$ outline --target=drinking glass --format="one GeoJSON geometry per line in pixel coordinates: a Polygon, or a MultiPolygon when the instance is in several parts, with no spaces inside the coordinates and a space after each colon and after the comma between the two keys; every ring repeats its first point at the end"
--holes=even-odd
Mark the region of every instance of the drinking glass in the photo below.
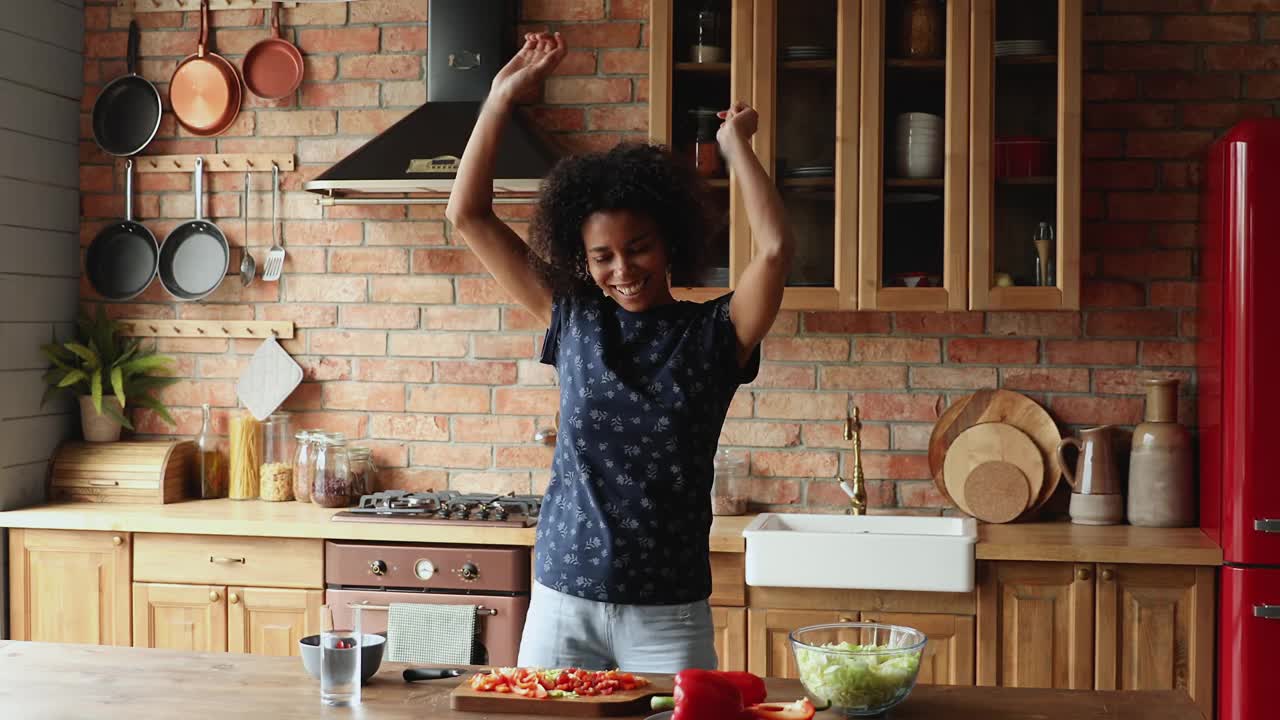
{"type": "Polygon", "coordinates": [[[321,662],[321,700],[324,704],[338,706],[353,706],[360,704],[361,674],[361,614],[359,608],[352,608],[350,615],[351,619],[350,628],[335,628],[331,607],[325,606],[322,610],[322,629],[320,634],[321,662]]]}

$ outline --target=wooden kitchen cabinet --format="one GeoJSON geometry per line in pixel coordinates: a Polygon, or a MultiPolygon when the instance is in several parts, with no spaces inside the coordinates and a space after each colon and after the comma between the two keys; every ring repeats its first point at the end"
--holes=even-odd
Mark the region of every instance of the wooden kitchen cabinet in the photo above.
{"type": "Polygon", "coordinates": [[[711,607],[712,619],[715,632],[715,644],[718,660],[718,669],[728,671],[739,671],[747,669],[747,611],[740,607],[711,607]]]}
{"type": "Polygon", "coordinates": [[[868,0],[861,3],[861,114],[859,219],[858,308],[866,310],[964,310],[967,306],[969,142],[970,0],[945,0],[937,5],[939,23],[933,36],[938,52],[912,58],[903,40],[907,12],[915,6],[906,0],[868,0]],[[925,157],[941,160],[934,168],[925,157]]]}
{"type": "MultiPolygon", "coordinates": [[[[900,45],[907,0],[714,0],[655,0],[651,1],[650,136],[682,155],[696,156],[699,110],[721,108],[732,100],[749,100],[761,113],[754,150],[780,190],[798,244],[782,307],[806,310],[1062,310],[1079,308],[1081,196],[1080,183],[1083,4],[1074,0],[946,0],[940,4],[942,52],[936,57],[907,57],[900,45]],[[908,111],[942,116],[943,167],[936,174],[898,171],[898,116],[908,111]],[[1006,161],[1009,140],[1038,139],[1048,160],[1030,174],[1006,161]],[[716,62],[694,62],[698,12],[710,8],[719,50],[716,62]],[[1041,221],[1050,223],[1054,237],[1044,285],[1037,285],[1033,236],[1041,221]],[[1006,41],[1043,41],[1033,54],[1010,54],[1006,41]]],[[[708,180],[724,226],[712,243],[713,280],[678,285],[678,297],[702,301],[733,288],[753,253],[745,208],[737,185],[719,173],[708,180]]]]}
{"type": "Polygon", "coordinates": [[[972,0],[971,152],[971,195],[969,219],[969,268],[970,308],[976,310],[1076,310],[1080,306],[1081,144],[1082,29],[1084,4],[1075,0],[972,0]],[[1040,222],[1050,222],[1054,235],[1046,283],[1037,284],[1035,234],[1040,222]],[[1007,275],[1012,285],[998,283],[998,274],[1007,275]],[[1040,44],[1017,47],[1005,44],[1018,41],[1040,44]],[[1036,153],[1036,142],[1045,151],[1036,153]]]}
{"type": "Polygon", "coordinates": [[[1185,689],[1207,717],[1213,717],[1214,663],[1215,573],[1212,567],[1148,566],[1102,564],[1097,566],[1096,605],[1096,689],[1148,690],[1167,689],[1185,689]]]}
{"type": "Polygon", "coordinates": [[[230,652],[285,656],[298,656],[297,642],[303,637],[317,633],[323,591],[273,588],[255,588],[155,583],[134,583],[134,646],[208,652],[230,652]]]}
{"type": "Polygon", "coordinates": [[[225,652],[227,648],[227,595],[225,587],[155,583],[133,583],[134,647],[155,648],[201,652],[225,652]]]}
{"type": "MultiPolygon", "coordinates": [[[[818,624],[857,621],[860,614],[856,611],[773,609],[750,608],[748,612],[748,671],[763,676],[798,679],[798,672],[788,634],[801,627],[818,624]]],[[[860,641],[857,632],[851,631],[846,639],[853,644],[860,641]]]]}
{"type": "Polygon", "coordinates": [[[978,613],[977,684],[1016,687],[1087,689],[1093,688],[1094,564],[1043,562],[1001,562],[978,563],[978,613]]]}
{"type": "Polygon", "coordinates": [[[69,530],[11,529],[9,542],[10,632],[14,640],[128,646],[131,638],[130,601],[131,562],[131,535],[127,533],[69,530]]]}
{"type": "Polygon", "coordinates": [[[319,633],[320,608],[323,602],[323,590],[229,587],[227,598],[227,649],[231,652],[240,652],[260,655],[295,656],[299,654],[298,641],[305,636],[319,633]]]}
{"type": "Polygon", "coordinates": [[[974,654],[975,650],[975,620],[973,616],[960,615],[901,613],[862,613],[862,621],[906,626],[920,630],[928,637],[917,680],[921,683],[971,686],[975,684],[974,654]]]}

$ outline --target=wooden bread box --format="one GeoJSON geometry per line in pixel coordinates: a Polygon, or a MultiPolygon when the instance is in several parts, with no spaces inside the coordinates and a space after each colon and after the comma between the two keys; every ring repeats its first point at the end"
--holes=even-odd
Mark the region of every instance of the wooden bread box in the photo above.
{"type": "Polygon", "coordinates": [[[192,441],[125,441],[101,443],[76,441],[65,443],[59,447],[53,459],[50,477],[50,497],[55,500],[118,503],[149,503],[162,504],[181,501],[185,498],[187,481],[193,471],[196,448],[192,441]]]}

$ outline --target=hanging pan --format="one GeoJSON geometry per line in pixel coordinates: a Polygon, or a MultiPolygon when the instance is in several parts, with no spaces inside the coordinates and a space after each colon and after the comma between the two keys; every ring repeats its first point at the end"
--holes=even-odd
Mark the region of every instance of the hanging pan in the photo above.
{"type": "Polygon", "coordinates": [[[162,110],[161,96],[154,85],[136,72],[140,34],[136,22],[130,21],[127,51],[127,74],[114,79],[99,92],[92,109],[92,132],[95,141],[104,152],[119,157],[132,156],[142,151],[154,139],[160,123],[162,110]]]}
{"type": "Polygon", "coordinates": [[[162,284],[171,295],[180,300],[198,300],[212,293],[223,281],[229,265],[229,247],[225,235],[213,222],[203,219],[203,158],[197,157],[195,161],[194,181],[195,189],[195,218],[180,225],[170,232],[160,249],[158,273],[162,284]]]}
{"type": "Polygon", "coordinates": [[[85,263],[86,276],[94,290],[105,299],[115,301],[131,299],[144,291],[156,275],[159,250],[155,237],[147,228],[133,220],[132,195],[133,162],[130,158],[126,163],[125,190],[125,219],[111,224],[100,230],[91,242],[86,252],[85,263]]]}
{"type": "Polygon", "coordinates": [[[279,3],[272,2],[270,11],[271,37],[261,40],[249,50],[242,63],[245,84],[254,95],[266,99],[279,99],[293,94],[300,85],[304,75],[304,65],[301,52],[294,44],[281,37],[279,25],[279,3]]]}
{"type": "Polygon", "coordinates": [[[179,63],[172,76],[169,90],[170,102],[178,124],[196,136],[215,136],[225,131],[234,121],[239,111],[242,95],[239,76],[234,66],[223,57],[207,49],[208,37],[208,0],[201,0],[201,27],[196,54],[189,56],[179,63]]]}

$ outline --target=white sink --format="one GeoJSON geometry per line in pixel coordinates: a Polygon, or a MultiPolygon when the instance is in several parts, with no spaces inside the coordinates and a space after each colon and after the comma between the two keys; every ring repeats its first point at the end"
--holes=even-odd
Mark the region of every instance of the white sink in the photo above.
{"type": "Polygon", "coordinates": [[[890,516],[854,516],[819,514],[784,514],[762,513],[742,532],[746,540],[746,584],[756,586],[956,592],[971,592],[974,587],[976,520],[969,518],[890,516]]]}

